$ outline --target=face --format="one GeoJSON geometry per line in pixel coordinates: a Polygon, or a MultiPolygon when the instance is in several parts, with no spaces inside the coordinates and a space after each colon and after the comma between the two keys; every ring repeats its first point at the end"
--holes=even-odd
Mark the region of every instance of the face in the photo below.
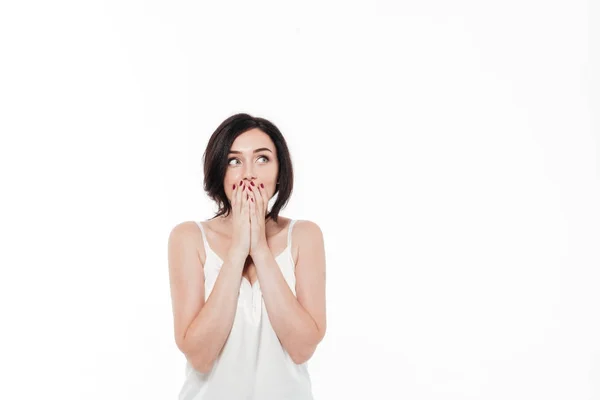
{"type": "Polygon", "coordinates": [[[269,136],[259,129],[255,128],[244,133],[238,136],[232,144],[228,158],[228,163],[224,183],[225,192],[230,202],[234,184],[238,187],[241,181],[249,182],[253,181],[255,185],[263,184],[267,194],[267,198],[271,199],[276,189],[276,184],[278,176],[278,162],[275,145],[269,136]]]}

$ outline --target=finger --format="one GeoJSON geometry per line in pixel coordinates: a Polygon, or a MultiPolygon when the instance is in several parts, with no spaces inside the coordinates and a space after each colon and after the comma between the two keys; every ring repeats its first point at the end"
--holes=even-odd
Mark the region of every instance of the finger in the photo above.
{"type": "Polygon", "coordinates": [[[243,194],[245,205],[245,211],[248,216],[248,219],[251,220],[251,212],[252,206],[251,197],[249,191],[247,183],[245,186],[247,188],[243,191],[246,192],[243,194]]]}
{"type": "Polygon", "coordinates": [[[237,192],[238,184],[235,184],[234,182],[231,194],[231,205],[234,210],[237,203],[237,192]]]}
{"type": "Polygon", "coordinates": [[[240,184],[239,182],[236,182],[236,186],[232,195],[232,207],[235,213],[239,211],[240,204],[240,200],[239,193],[241,189],[240,184]]]}
{"type": "Polygon", "coordinates": [[[266,205],[268,202],[266,190],[264,189],[264,185],[261,183],[257,185],[259,195],[258,208],[264,212],[266,211],[266,205]]]}
{"type": "Polygon", "coordinates": [[[254,198],[250,198],[250,217],[252,221],[256,220],[256,202],[255,204],[254,198]]]}
{"type": "Polygon", "coordinates": [[[248,186],[250,197],[251,199],[254,198],[254,202],[256,202],[257,192],[256,185],[255,187],[252,183],[254,182],[251,182],[248,186]]]}
{"type": "Polygon", "coordinates": [[[247,182],[245,182],[245,195],[244,193],[246,204],[247,202],[247,207],[246,207],[249,218],[250,218],[250,212],[252,207],[252,203],[251,200],[253,196],[250,189],[250,184],[247,182]]]}
{"type": "Polygon", "coordinates": [[[250,190],[249,197],[249,199],[254,207],[256,204],[256,197],[255,189],[251,186],[249,186],[250,190]]]}
{"type": "Polygon", "coordinates": [[[238,190],[236,194],[239,208],[238,207],[238,212],[243,213],[245,204],[243,200],[244,190],[243,181],[240,181],[238,190]]]}
{"type": "Polygon", "coordinates": [[[256,205],[256,214],[262,216],[264,213],[264,203],[263,196],[259,187],[259,185],[257,185],[252,187],[256,205]]]}
{"type": "Polygon", "coordinates": [[[240,183],[235,183],[235,188],[232,194],[232,211],[236,213],[239,213],[241,208],[241,198],[239,194],[240,193],[242,189],[239,184],[240,183]]]}

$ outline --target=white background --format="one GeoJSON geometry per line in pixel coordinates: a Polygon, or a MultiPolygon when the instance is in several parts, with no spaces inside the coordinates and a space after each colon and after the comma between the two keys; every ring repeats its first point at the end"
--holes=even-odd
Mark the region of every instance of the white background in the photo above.
{"type": "Polygon", "coordinates": [[[297,179],[293,195],[282,216],[315,221],[323,231],[326,243],[328,332],[309,364],[316,399],[600,399],[600,249],[599,82],[598,2],[571,1],[408,1],[197,2],[189,1],[3,2],[0,8],[0,64],[1,284],[0,399],[175,399],[184,377],[184,358],[174,343],[167,263],[167,239],[172,226],[186,220],[206,220],[217,209],[202,192],[202,154],[213,130],[232,113],[245,112],[272,120],[282,131],[291,149],[297,179]]]}

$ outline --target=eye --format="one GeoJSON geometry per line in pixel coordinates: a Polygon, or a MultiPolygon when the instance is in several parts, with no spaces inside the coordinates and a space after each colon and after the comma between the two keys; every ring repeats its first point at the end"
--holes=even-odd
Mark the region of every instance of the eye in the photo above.
{"type": "MultiPolygon", "coordinates": [[[[229,158],[228,160],[228,164],[232,166],[231,161],[235,160],[239,161],[239,159],[237,158],[229,158]]],[[[263,155],[262,155],[257,158],[261,159],[259,158],[264,158],[268,163],[269,159],[267,156],[263,155]]]]}

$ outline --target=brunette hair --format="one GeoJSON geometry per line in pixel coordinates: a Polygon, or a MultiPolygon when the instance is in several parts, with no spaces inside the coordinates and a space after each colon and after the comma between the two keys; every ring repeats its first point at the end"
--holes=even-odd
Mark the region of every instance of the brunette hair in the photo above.
{"type": "Polygon", "coordinates": [[[293,166],[287,144],[280,130],[271,122],[266,119],[252,116],[245,113],[238,113],[227,118],[216,128],[209,140],[203,156],[204,164],[204,189],[208,196],[217,203],[219,209],[212,219],[222,215],[228,216],[232,209],[231,205],[226,195],[223,184],[228,164],[227,158],[234,140],[243,133],[256,127],[269,136],[275,145],[279,165],[278,172],[278,183],[274,194],[277,194],[277,198],[270,211],[266,214],[266,219],[272,218],[276,223],[279,212],[288,203],[293,187],[293,166]]]}

